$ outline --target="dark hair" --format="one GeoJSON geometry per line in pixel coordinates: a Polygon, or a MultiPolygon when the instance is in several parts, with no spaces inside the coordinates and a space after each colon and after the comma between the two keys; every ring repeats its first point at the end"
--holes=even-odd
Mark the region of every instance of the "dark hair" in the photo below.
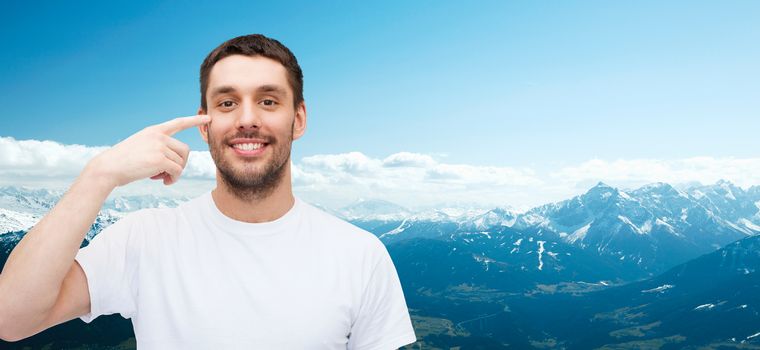
{"type": "Polygon", "coordinates": [[[250,34],[231,39],[223,43],[212,51],[208,55],[203,62],[200,69],[201,108],[207,112],[206,92],[207,92],[209,76],[212,68],[219,60],[232,55],[261,56],[272,59],[280,63],[286,68],[288,75],[288,81],[294,94],[293,102],[295,106],[303,102],[303,74],[295,56],[288,48],[278,41],[259,34],[250,34]]]}

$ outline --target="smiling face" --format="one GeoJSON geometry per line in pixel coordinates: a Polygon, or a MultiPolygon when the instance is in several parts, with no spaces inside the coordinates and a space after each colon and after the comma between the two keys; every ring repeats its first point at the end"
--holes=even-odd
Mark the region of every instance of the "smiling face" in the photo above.
{"type": "Polygon", "coordinates": [[[286,69],[277,61],[260,56],[231,55],[220,60],[211,68],[206,97],[208,111],[204,112],[211,117],[211,122],[200,128],[202,137],[209,145],[211,155],[217,167],[218,177],[232,192],[244,199],[260,198],[265,197],[275,189],[290,172],[290,157],[292,141],[302,136],[306,126],[306,112],[304,103],[294,106],[293,91],[288,82],[286,69]]]}

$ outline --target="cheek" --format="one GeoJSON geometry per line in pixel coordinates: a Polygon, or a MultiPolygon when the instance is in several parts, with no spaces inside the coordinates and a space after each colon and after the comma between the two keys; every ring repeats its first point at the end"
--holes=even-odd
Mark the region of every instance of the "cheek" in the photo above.
{"type": "Polygon", "coordinates": [[[224,132],[230,127],[227,125],[225,125],[224,121],[221,117],[216,119],[212,119],[211,123],[208,124],[207,134],[211,137],[217,139],[222,135],[224,135],[224,132]]]}

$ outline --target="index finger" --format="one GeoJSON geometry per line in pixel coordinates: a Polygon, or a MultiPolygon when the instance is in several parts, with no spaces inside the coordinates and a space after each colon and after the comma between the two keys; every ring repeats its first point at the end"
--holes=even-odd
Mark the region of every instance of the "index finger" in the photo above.
{"type": "Polygon", "coordinates": [[[210,122],[210,118],[208,115],[200,114],[200,115],[184,117],[179,117],[163,123],[159,124],[159,128],[165,133],[169,136],[171,136],[178,132],[186,129],[204,124],[210,122]]]}

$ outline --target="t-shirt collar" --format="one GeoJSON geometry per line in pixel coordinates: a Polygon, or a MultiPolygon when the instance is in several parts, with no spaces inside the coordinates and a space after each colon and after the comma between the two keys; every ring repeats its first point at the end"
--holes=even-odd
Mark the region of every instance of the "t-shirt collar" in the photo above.
{"type": "Polygon", "coordinates": [[[201,201],[205,204],[205,208],[214,224],[220,228],[231,233],[250,235],[267,235],[281,232],[288,228],[293,228],[297,223],[298,217],[300,216],[302,204],[300,199],[294,195],[294,204],[284,215],[272,221],[257,223],[250,223],[232,219],[221,212],[216,205],[210,191],[201,196],[201,201]]]}

